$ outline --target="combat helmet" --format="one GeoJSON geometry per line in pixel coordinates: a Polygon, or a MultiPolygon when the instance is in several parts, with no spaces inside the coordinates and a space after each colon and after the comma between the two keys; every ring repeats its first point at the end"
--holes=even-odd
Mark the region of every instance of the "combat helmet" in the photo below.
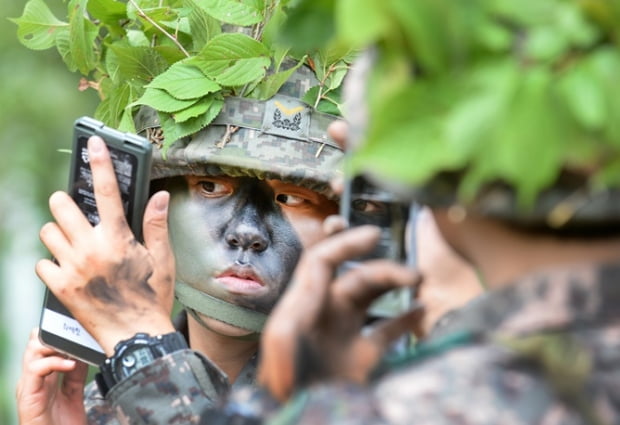
{"type": "MultiPolygon", "coordinates": [[[[332,199],[338,199],[329,186],[330,180],[342,172],[341,168],[342,150],[327,134],[329,124],[340,117],[336,115],[320,112],[302,100],[307,91],[319,85],[316,75],[306,64],[296,69],[277,94],[267,100],[230,96],[225,98],[222,110],[209,125],[196,133],[175,141],[168,150],[155,149],[151,178],[156,179],[190,174],[203,175],[227,175],[232,177],[247,176],[262,179],[278,179],[316,191],[332,199]]],[[[158,112],[151,108],[141,107],[135,118],[137,132],[146,136],[155,144],[161,144],[162,138],[158,112]]],[[[295,66],[295,61],[289,61],[289,66],[295,66]]]]}
{"type": "MultiPolygon", "coordinates": [[[[527,229],[579,235],[596,234],[620,230],[620,86],[616,83],[620,67],[618,1],[600,2],[477,1],[473,2],[422,1],[396,2],[374,17],[379,24],[389,16],[393,25],[380,27],[372,39],[359,34],[357,43],[365,42],[368,50],[349,75],[347,97],[355,98],[348,117],[359,145],[352,159],[353,169],[362,170],[407,198],[429,205],[489,216],[527,229]]],[[[355,33],[342,34],[351,40],[355,33]]]]}

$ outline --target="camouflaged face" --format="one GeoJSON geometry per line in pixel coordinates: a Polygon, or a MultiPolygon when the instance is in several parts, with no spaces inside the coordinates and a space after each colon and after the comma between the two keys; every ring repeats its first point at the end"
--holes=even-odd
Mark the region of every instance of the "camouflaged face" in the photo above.
{"type": "MultiPolygon", "coordinates": [[[[296,70],[292,77],[285,83],[276,96],[266,101],[234,97],[226,98],[222,111],[210,125],[192,136],[175,142],[163,156],[160,150],[155,150],[151,179],[185,175],[208,175],[249,176],[264,179],[278,179],[308,188],[323,194],[332,199],[336,198],[329,186],[329,181],[341,172],[342,151],[327,135],[327,126],[339,117],[318,112],[300,100],[308,89],[319,83],[310,68],[302,66],[296,70]]],[[[141,108],[136,117],[137,132],[148,134],[160,126],[157,112],[149,108],[141,108]]]]}

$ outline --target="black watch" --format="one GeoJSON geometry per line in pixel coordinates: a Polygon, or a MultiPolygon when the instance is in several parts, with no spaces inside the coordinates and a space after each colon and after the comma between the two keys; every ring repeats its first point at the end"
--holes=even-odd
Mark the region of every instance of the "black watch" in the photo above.
{"type": "Polygon", "coordinates": [[[115,347],[114,355],[106,359],[100,366],[100,373],[96,375],[96,381],[101,392],[105,396],[110,389],[119,382],[128,377],[140,369],[150,364],[156,359],[177,351],[188,348],[187,342],[181,333],[177,332],[166,334],[153,337],[145,333],[139,333],[127,340],[120,341],[115,347]]]}

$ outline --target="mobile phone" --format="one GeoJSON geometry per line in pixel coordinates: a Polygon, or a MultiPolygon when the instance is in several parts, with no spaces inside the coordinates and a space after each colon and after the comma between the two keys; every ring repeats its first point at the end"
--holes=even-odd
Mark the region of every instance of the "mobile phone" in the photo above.
{"type": "MultiPolygon", "coordinates": [[[[381,231],[379,241],[375,247],[369,254],[344,263],[340,269],[340,273],[356,266],[359,262],[375,258],[385,258],[404,264],[415,265],[415,252],[408,252],[405,245],[407,234],[407,222],[414,219],[415,209],[408,202],[402,202],[392,193],[374,184],[363,175],[357,175],[345,180],[345,184],[340,204],[340,214],[347,220],[349,227],[371,224],[379,227],[381,231]]],[[[377,318],[392,317],[404,312],[410,308],[414,290],[408,288],[390,291],[379,298],[369,307],[368,314],[370,318],[377,318]]],[[[408,230],[413,231],[413,226],[408,230]]]]}
{"type": "MultiPolygon", "coordinates": [[[[73,140],[68,192],[93,226],[99,223],[99,216],[96,204],[87,147],[87,140],[94,135],[100,136],[108,147],[116,175],[127,222],[137,239],[142,241],[142,220],[149,192],[149,180],[152,156],[152,147],[148,140],[140,136],[122,132],[106,126],[101,122],[89,117],[82,117],[74,122],[73,140]]],[[[91,336],[52,293],[46,288],[39,328],[39,337],[42,343],[68,355],[97,366],[105,360],[103,350],[91,336]]]]}

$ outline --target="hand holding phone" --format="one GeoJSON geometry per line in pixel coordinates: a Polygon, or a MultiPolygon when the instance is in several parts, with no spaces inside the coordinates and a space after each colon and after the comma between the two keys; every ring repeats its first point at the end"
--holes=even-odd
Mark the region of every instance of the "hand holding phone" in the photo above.
{"type": "MultiPolygon", "coordinates": [[[[401,202],[391,193],[375,185],[362,175],[357,175],[346,180],[340,204],[340,214],[347,220],[349,227],[371,224],[379,227],[381,231],[381,236],[374,250],[367,255],[344,263],[340,269],[341,273],[355,266],[358,262],[373,259],[387,259],[404,264],[415,265],[415,251],[406,252],[405,241],[408,221],[413,218],[416,210],[407,203],[401,202]]],[[[389,291],[378,299],[370,306],[368,313],[371,318],[393,317],[408,310],[414,293],[411,288],[389,291]]]]}
{"type": "MultiPolygon", "coordinates": [[[[101,221],[100,212],[96,203],[87,145],[89,137],[96,135],[103,139],[108,149],[113,163],[122,205],[127,223],[138,241],[142,240],[142,222],[145,206],[148,196],[149,179],[152,151],[150,143],[144,138],[112,129],[91,118],[84,117],[77,120],[74,125],[74,135],[68,192],[91,225],[95,226],[101,221]]],[[[56,297],[47,288],[41,317],[39,337],[43,343],[65,353],[94,365],[101,363],[105,357],[102,348],[56,297]]]]}

